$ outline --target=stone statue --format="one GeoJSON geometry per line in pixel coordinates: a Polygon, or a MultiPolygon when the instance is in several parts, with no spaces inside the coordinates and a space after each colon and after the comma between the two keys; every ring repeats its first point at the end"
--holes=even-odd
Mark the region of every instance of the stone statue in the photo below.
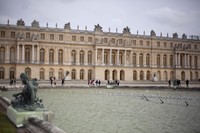
{"type": "Polygon", "coordinates": [[[123,30],[123,34],[131,34],[130,29],[127,25],[123,30]]]}
{"type": "Polygon", "coordinates": [[[35,108],[43,108],[42,100],[36,97],[37,90],[38,84],[36,79],[34,79],[30,81],[28,79],[27,75],[25,73],[21,73],[20,77],[22,81],[23,85],[24,83],[24,89],[23,87],[22,92],[15,94],[13,94],[13,97],[15,97],[15,100],[12,100],[11,103],[14,108],[20,111],[22,110],[33,111],[37,109],[35,108]]]}
{"type": "Polygon", "coordinates": [[[70,22],[69,22],[64,25],[64,29],[71,30],[70,22]]]}
{"type": "Polygon", "coordinates": [[[94,31],[102,32],[103,31],[101,26],[98,24],[96,25],[95,26],[94,31]]]}
{"type": "Polygon", "coordinates": [[[25,22],[21,19],[17,21],[17,26],[25,26],[25,22]]]}
{"type": "Polygon", "coordinates": [[[156,34],[154,30],[151,30],[150,35],[152,36],[156,36],[156,34]]]}

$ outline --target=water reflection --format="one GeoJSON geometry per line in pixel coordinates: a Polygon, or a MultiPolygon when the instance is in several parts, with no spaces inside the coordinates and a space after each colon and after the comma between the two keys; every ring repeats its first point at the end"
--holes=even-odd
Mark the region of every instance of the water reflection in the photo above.
{"type": "MultiPolygon", "coordinates": [[[[163,90],[144,90],[122,89],[96,89],[47,89],[39,90],[38,94],[43,100],[45,107],[51,110],[56,113],[55,119],[53,123],[64,130],[69,133],[116,133],[134,133],[132,132],[141,133],[159,133],[174,132],[181,133],[196,132],[200,131],[199,122],[200,124],[200,92],[185,91],[163,90]],[[186,101],[188,104],[187,106],[186,101]]],[[[4,92],[4,96],[11,97],[11,92],[4,92]]]]}

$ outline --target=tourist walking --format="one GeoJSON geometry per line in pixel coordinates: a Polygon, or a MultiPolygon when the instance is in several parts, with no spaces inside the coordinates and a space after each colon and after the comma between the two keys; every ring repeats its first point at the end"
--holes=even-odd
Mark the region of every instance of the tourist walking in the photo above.
{"type": "Polygon", "coordinates": [[[64,77],[62,80],[62,87],[64,84],[64,77]]]}
{"type": "Polygon", "coordinates": [[[189,80],[187,78],[186,83],[187,88],[189,85],[189,80]]]}
{"type": "Polygon", "coordinates": [[[56,85],[56,78],[54,76],[54,85],[56,85]]]}
{"type": "Polygon", "coordinates": [[[169,86],[171,86],[171,80],[169,80],[168,83],[169,86]]]}

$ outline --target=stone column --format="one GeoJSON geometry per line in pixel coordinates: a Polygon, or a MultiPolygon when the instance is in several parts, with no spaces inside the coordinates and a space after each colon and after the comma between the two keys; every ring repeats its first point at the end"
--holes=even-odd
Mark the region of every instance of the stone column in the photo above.
{"type": "Polygon", "coordinates": [[[130,61],[129,65],[133,66],[132,65],[133,63],[132,59],[133,61],[133,51],[131,49],[130,54],[130,61]]]}
{"type": "Polygon", "coordinates": [[[137,51],[136,56],[136,66],[139,67],[140,66],[139,63],[139,53],[137,51]]]}
{"type": "Polygon", "coordinates": [[[54,64],[58,64],[58,48],[55,48],[54,57],[54,64]]]}
{"type": "Polygon", "coordinates": [[[102,64],[104,64],[104,49],[102,47],[102,64]]]}
{"type": "MultiPolygon", "coordinates": [[[[88,51],[86,49],[84,57],[84,64],[87,65],[88,65],[88,51]]],[[[83,78],[86,79],[88,78],[83,78]]]]}
{"type": "Polygon", "coordinates": [[[144,80],[147,80],[146,70],[145,72],[144,70],[144,80]]]}
{"type": "Polygon", "coordinates": [[[187,67],[189,67],[190,66],[189,61],[189,54],[187,54],[187,67]]]}
{"type": "Polygon", "coordinates": [[[126,53],[126,49],[124,52],[124,66],[126,66],[126,58],[127,54],[126,53]]]}
{"type": "Polygon", "coordinates": [[[26,46],[22,45],[22,63],[24,63],[24,53],[25,55],[24,47],[26,46]]]}
{"type": "Polygon", "coordinates": [[[97,66],[98,62],[98,56],[97,58],[98,54],[98,49],[96,47],[95,53],[96,51],[95,56],[95,63],[97,66]]]}
{"type": "Polygon", "coordinates": [[[9,47],[10,46],[6,45],[6,50],[5,57],[5,61],[6,63],[10,63],[9,56],[9,47]]]}
{"type": "Polygon", "coordinates": [[[160,66],[163,67],[163,54],[160,54],[160,66]]]}
{"type": "Polygon", "coordinates": [[[143,66],[146,67],[147,66],[146,63],[146,58],[147,54],[145,53],[144,52],[143,59],[143,66]]]}
{"type": "Polygon", "coordinates": [[[39,45],[37,45],[37,63],[39,63],[39,54],[40,50],[39,49],[39,45]]]}
{"type": "Polygon", "coordinates": [[[178,53],[177,56],[177,65],[179,68],[180,64],[180,53],[178,53]]]}
{"type": "Polygon", "coordinates": [[[119,65],[119,49],[117,49],[117,65],[119,65]]]}
{"type": "Polygon", "coordinates": [[[112,63],[112,49],[110,49],[110,66],[112,63]]]}
{"type": "Polygon", "coordinates": [[[184,64],[185,62],[184,66],[186,69],[187,65],[187,54],[184,54],[184,60],[185,58],[184,64]]]}
{"type": "Polygon", "coordinates": [[[19,45],[17,43],[17,63],[19,63],[19,45]]]}
{"type": "Polygon", "coordinates": [[[34,63],[34,45],[32,45],[32,58],[31,62],[34,63]]]}
{"type": "Polygon", "coordinates": [[[45,64],[49,64],[49,49],[48,46],[45,50],[45,64]]]}

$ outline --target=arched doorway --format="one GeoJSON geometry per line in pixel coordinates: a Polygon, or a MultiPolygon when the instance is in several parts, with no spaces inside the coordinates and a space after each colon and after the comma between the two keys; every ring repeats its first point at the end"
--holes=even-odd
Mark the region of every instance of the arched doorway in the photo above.
{"type": "Polygon", "coordinates": [[[105,80],[110,80],[110,71],[109,70],[105,70],[105,80]]]}
{"type": "Polygon", "coordinates": [[[125,74],[124,70],[121,70],[120,73],[120,80],[125,80],[125,74]]]}
{"type": "Polygon", "coordinates": [[[181,80],[184,81],[185,81],[185,72],[183,70],[181,73],[181,80]]]}
{"type": "Polygon", "coordinates": [[[28,66],[25,70],[25,73],[30,80],[31,78],[31,70],[28,66]]]}
{"type": "Polygon", "coordinates": [[[117,71],[115,70],[113,70],[112,76],[112,80],[117,80],[117,71]]]}

